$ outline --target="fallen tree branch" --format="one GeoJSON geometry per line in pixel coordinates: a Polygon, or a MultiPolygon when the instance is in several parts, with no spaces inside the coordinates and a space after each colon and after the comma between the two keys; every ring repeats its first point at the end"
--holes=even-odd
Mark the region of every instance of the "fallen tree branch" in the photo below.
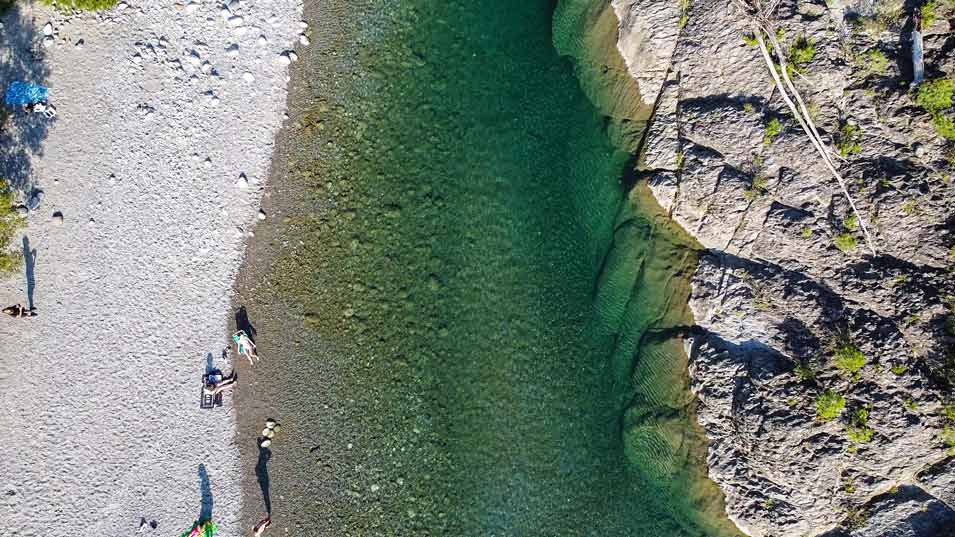
{"type": "MultiPolygon", "coordinates": [[[[863,216],[858,209],[841,174],[837,170],[831,152],[819,133],[801,96],[788,75],[785,55],[778,40],[773,32],[766,13],[757,9],[755,15],[751,15],[751,27],[765,63],[781,96],[792,114],[802,128],[821,157],[823,162],[838,183],[859,223],[869,249],[873,255],[877,255],[874,243],[869,233],[863,216]],[[765,42],[764,35],[769,39],[779,62],[779,70],[765,42]]],[[[748,14],[752,9],[741,1],[737,0],[744,14],[748,14]]]]}

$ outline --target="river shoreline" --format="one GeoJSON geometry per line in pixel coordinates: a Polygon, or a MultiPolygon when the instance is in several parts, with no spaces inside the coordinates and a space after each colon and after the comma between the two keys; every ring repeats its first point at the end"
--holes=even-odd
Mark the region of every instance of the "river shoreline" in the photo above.
{"type": "MultiPolygon", "coordinates": [[[[346,11],[335,2],[306,5],[306,20],[325,35],[294,69],[289,127],[281,134],[263,208],[269,216],[256,230],[237,286],[235,307],[246,306],[264,361],[237,394],[245,496],[244,525],[264,516],[263,487],[265,481],[277,527],[319,534],[477,534],[530,531],[583,536],[603,528],[614,535],[635,531],[693,534],[720,510],[718,504],[684,517],[710,500],[714,490],[682,496],[701,477],[686,382],[685,357],[672,360],[673,346],[655,352],[641,390],[648,406],[621,417],[619,404],[633,395],[626,379],[642,329],[680,324],[682,305],[672,314],[632,311],[625,297],[646,252],[665,252],[676,244],[615,253],[620,271],[596,278],[609,244],[654,241],[656,226],[638,216],[631,225],[630,207],[615,189],[631,158],[608,142],[601,119],[581,93],[568,62],[555,55],[547,10],[526,7],[521,16],[535,16],[533,33],[525,34],[513,17],[488,10],[510,34],[480,34],[481,17],[464,9],[430,5],[408,10],[414,2],[363,3],[346,11]],[[507,67],[508,78],[464,82],[478,52],[498,64],[511,57],[527,63],[507,67]],[[501,116],[529,110],[527,124],[515,129],[493,113],[454,123],[473,110],[490,110],[505,95],[519,103],[501,116]],[[268,416],[284,424],[268,454],[260,451],[253,441],[268,416]],[[636,323],[613,357],[603,360],[618,321],[636,323]],[[506,141],[479,150],[496,152],[487,161],[456,153],[460,147],[492,142],[496,134],[506,141]],[[520,44],[503,36],[529,38],[537,56],[504,52],[520,44]],[[547,124],[554,131],[582,130],[581,138],[547,138],[547,124]],[[604,321],[588,321],[597,298],[608,307],[604,321]],[[574,505],[602,506],[610,516],[584,513],[574,505]],[[540,176],[550,166],[565,188],[540,176]],[[540,79],[518,75],[535,69],[548,74],[540,79]],[[529,94],[552,100],[555,106],[540,106],[529,94]],[[608,284],[596,298],[592,278],[608,284]],[[478,130],[485,122],[510,131],[478,130]],[[455,25],[432,36],[425,36],[451,21],[455,25]],[[581,155],[566,157],[565,143],[581,155]],[[616,483],[609,495],[601,479],[616,483]],[[662,450],[659,463],[645,458],[662,450]],[[627,228],[614,240],[614,226],[627,228]],[[552,215],[568,215],[566,226],[552,215]]],[[[664,253],[652,264],[656,280],[634,293],[634,302],[669,308],[662,291],[675,284],[656,270],[679,270],[680,258],[664,253]]]]}

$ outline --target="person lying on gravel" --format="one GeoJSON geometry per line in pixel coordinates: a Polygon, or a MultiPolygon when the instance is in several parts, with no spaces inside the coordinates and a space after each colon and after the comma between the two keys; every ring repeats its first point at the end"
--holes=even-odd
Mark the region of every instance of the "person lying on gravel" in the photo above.
{"type": "Polygon", "coordinates": [[[206,382],[203,389],[206,394],[211,395],[215,395],[234,385],[237,381],[237,376],[234,371],[231,375],[217,382],[209,381],[206,382]]]}
{"type": "Polygon", "coordinates": [[[233,334],[233,340],[236,345],[238,354],[246,356],[250,363],[250,365],[254,365],[253,359],[259,360],[259,358],[256,353],[256,349],[255,345],[243,330],[239,330],[233,334]]]}
{"type": "Polygon", "coordinates": [[[3,313],[7,314],[15,318],[32,317],[37,316],[36,308],[27,308],[19,304],[14,305],[3,309],[3,313]]]}
{"type": "Polygon", "coordinates": [[[261,537],[266,529],[270,526],[271,522],[270,518],[266,517],[255,525],[253,529],[253,537],[261,537]]]}

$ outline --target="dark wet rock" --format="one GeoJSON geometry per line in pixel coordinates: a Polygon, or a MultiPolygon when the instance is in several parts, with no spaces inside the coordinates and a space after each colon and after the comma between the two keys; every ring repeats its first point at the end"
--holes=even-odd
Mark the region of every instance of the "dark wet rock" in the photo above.
{"type": "MultiPolygon", "coordinates": [[[[749,26],[730,1],[694,0],[682,30],[674,31],[680,15],[652,0],[617,0],[613,4],[622,26],[618,45],[639,84],[642,100],[656,106],[640,159],[641,173],[664,208],[707,249],[694,276],[691,306],[700,329],[689,344],[692,388],[700,399],[699,419],[709,437],[709,473],[725,493],[728,515],[749,535],[782,537],[810,535],[893,536],[924,537],[949,534],[955,512],[955,464],[944,436],[947,426],[955,438],[955,325],[952,298],[955,294],[955,154],[935,132],[929,115],[919,108],[907,83],[912,73],[907,42],[911,13],[887,1],[782,2],[779,13],[784,45],[803,35],[815,45],[815,54],[795,83],[812,110],[822,137],[835,147],[847,123],[861,128],[858,151],[850,150],[838,165],[874,239],[877,255],[870,254],[846,199],[778,95],[758,49],[743,42],[749,26]],[[846,407],[835,420],[818,419],[816,399],[828,389],[843,395],[846,407]],[[866,358],[859,372],[847,373],[836,368],[835,350],[849,345],[866,358]],[[767,127],[774,118],[783,128],[768,139],[767,127]],[[636,63],[637,50],[656,50],[636,63]],[[883,54],[885,65],[869,64],[883,54]]],[[[928,77],[955,73],[955,54],[945,22],[931,26],[939,35],[925,38],[928,77]]]]}

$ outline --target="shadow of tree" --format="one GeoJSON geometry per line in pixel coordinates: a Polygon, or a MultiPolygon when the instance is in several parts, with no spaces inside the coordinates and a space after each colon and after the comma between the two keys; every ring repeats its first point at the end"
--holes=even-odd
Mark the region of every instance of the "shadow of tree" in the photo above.
{"type": "MultiPolygon", "coordinates": [[[[37,32],[36,21],[29,15],[30,11],[17,3],[2,16],[3,27],[0,38],[0,93],[5,92],[8,83],[18,80],[42,85],[46,85],[50,72],[43,58],[42,34],[37,32]]],[[[39,114],[31,115],[17,109],[7,109],[9,116],[0,128],[0,177],[6,178],[12,187],[26,193],[30,192],[35,186],[31,163],[31,156],[42,154],[42,145],[53,122],[39,114]]]]}

